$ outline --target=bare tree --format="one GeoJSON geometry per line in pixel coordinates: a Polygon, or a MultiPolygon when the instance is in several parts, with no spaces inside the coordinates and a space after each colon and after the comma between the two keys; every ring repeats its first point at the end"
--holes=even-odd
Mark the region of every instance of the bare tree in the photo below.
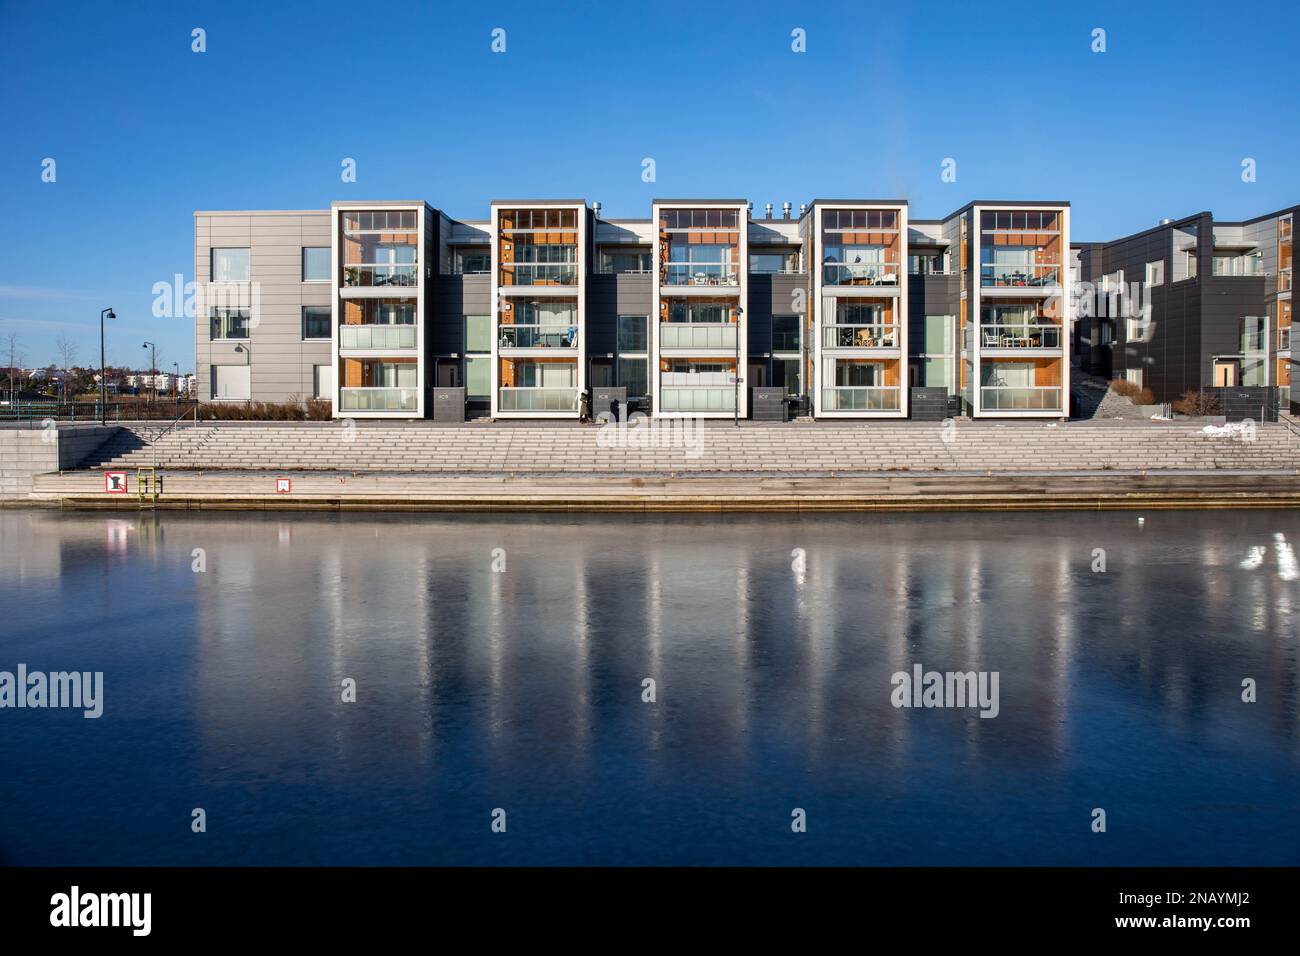
{"type": "Polygon", "coordinates": [[[22,365],[25,361],[25,356],[22,352],[17,333],[10,332],[6,337],[4,343],[4,351],[9,369],[9,395],[11,404],[15,402],[16,396],[14,381],[17,367],[22,365]]]}
{"type": "Polygon", "coordinates": [[[62,361],[63,380],[62,384],[64,401],[67,401],[67,386],[70,367],[74,364],[77,352],[76,344],[61,330],[56,339],[56,347],[62,361]]]}

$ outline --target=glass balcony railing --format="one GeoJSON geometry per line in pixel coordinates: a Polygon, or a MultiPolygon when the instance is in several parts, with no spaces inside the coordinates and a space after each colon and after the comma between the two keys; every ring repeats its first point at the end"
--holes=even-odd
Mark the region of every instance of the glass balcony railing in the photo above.
{"type": "Polygon", "coordinates": [[[1277,329],[1278,341],[1278,350],[1283,351],[1289,351],[1291,347],[1291,328],[1290,326],[1277,329]]]}
{"type": "Polygon", "coordinates": [[[414,349],[417,345],[417,328],[413,325],[344,325],[339,326],[339,348],[344,349],[414,349]]]}
{"type": "Polygon", "coordinates": [[[498,398],[498,407],[500,411],[543,411],[576,412],[578,408],[578,392],[577,388],[561,387],[500,387],[498,398]]]}
{"type": "Polygon", "coordinates": [[[1019,264],[985,264],[981,266],[981,286],[986,287],[1052,287],[1060,285],[1060,264],[1021,263],[1019,264]]]}
{"type": "Polygon", "coordinates": [[[660,323],[660,348],[721,349],[735,349],[737,341],[737,324],[729,322],[722,323],[660,323]]]}
{"type": "Polygon", "coordinates": [[[416,411],[418,406],[418,390],[414,388],[388,387],[346,387],[339,390],[340,409],[344,411],[416,411]]]}
{"type": "Polygon", "coordinates": [[[822,388],[822,411],[852,410],[873,411],[899,410],[900,390],[898,386],[840,386],[822,388]]]}
{"type": "Polygon", "coordinates": [[[1279,291],[1286,291],[1292,289],[1292,268],[1288,266],[1279,270],[1279,291]]]}
{"type": "Polygon", "coordinates": [[[579,283],[576,263],[513,263],[501,265],[502,285],[524,286],[549,285],[575,286],[579,283]]]}
{"type": "Polygon", "coordinates": [[[823,326],[823,335],[822,344],[824,348],[897,348],[899,344],[898,326],[894,324],[875,324],[871,325],[835,325],[823,326]]]}
{"type": "Polygon", "coordinates": [[[660,410],[667,412],[698,412],[721,411],[732,412],[735,408],[736,389],[734,385],[726,386],[701,386],[697,387],[674,385],[660,387],[660,410]]]}
{"type": "Polygon", "coordinates": [[[557,348],[572,349],[578,347],[578,331],[576,326],[508,324],[499,326],[499,346],[503,348],[557,348]]]}
{"type": "Polygon", "coordinates": [[[981,346],[986,349],[1001,348],[1034,348],[1059,349],[1061,343],[1059,326],[1032,323],[1020,325],[981,326],[981,346]]]}
{"type": "Polygon", "coordinates": [[[731,262],[669,262],[664,265],[663,286],[739,286],[740,275],[738,267],[731,262]]]}
{"type": "Polygon", "coordinates": [[[823,263],[823,285],[832,286],[884,286],[897,287],[899,283],[899,267],[897,263],[874,262],[870,263],[823,263]]]}
{"type": "Polygon", "coordinates": [[[344,286],[349,287],[380,287],[391,286],[412,287],[418,284],[418,267],[414,264],[356,264],[344,266],[344,286]]]}
{"type": "Polygon", "coordinates": [[[1028,387],[984,386],[980,388],[982,409],[987,411],[1006,410],[1061,410],[1062,389],[1058,386],[1032,386],[1028,387]]]}

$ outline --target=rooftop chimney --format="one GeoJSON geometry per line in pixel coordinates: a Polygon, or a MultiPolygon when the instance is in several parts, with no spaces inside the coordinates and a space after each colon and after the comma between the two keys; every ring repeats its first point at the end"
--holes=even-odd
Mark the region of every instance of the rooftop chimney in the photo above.
{"type": "Polygon", "coordinates": [[[769,202],[765,204],[765,216],[767,219],[771,219],[773,215],[773,204],[769,202]]]}
{"type": "Polygon", "coordinates": [[[782,204],[783,218],[789,220],[791,217],[792,204],[789,202],[785,202],[782,204]]]}

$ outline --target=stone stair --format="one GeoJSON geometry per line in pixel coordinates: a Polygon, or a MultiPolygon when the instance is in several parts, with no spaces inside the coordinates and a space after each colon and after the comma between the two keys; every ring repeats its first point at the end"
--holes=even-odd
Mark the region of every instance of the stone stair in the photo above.
{"type": "Polygon", "coordinates": [[[1167,469],[1300,470],[1300,435],[1283,424],[1256,426],[1253,442],[1222,435],[1207,436],[1198,423],[987,421],[961,420],[953,424],[898,422],[821,422],[804,426],[714,421],[691,433],[695,447],[682,447],[681,432],[660,421],[655,436],[676,442],[676,447],[624,447],[598,438],[601,428],[549,423],[442,425],[429,422],[223,423],[181,426],[154,440],[128,426],[81,467],[120,470],[152,465],[173,470],[416,472],[452,474],[717,473],[815,474],[908,471],[998,472],[1167,469]]]}

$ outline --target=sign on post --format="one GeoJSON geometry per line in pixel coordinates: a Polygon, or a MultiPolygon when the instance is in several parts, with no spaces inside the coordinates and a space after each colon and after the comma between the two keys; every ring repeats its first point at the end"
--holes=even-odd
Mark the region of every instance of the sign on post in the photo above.
{"type": "Polygon", "coordinates": [[[127,486],[127,473],[123,471],[108,471],[104,473],[105,485],[105,493],[116,494],[126,494],[128,489],[127,486]]]}
{"type": "Polygon", "coordinates": [[[276,493],[291,493],[291,478],[277,478],[276,483],[276,493]]]}

